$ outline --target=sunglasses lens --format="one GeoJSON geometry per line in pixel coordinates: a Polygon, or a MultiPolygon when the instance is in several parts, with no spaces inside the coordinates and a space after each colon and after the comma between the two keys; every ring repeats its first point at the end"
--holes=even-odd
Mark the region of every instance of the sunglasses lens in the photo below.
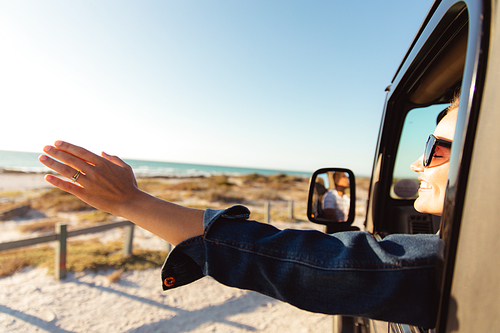
{"type": "Polygon", "coordinates": [[[431,162],[434,149],[434,144],[435,146],[436,141],[435,137],[432,135],[430,135],[427,141],[424,152],[423,165],[425,167],[429,166],[431,162]]]}

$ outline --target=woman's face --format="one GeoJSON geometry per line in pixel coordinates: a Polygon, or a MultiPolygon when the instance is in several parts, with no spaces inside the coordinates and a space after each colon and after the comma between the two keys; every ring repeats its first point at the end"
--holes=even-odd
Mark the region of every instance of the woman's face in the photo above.
{"type": "MultiPolygon", "coordinates": [[[[450,149],[438,146],[436,150],[434,159],[437,163],[440,158],[447,162],[435,166],[423,167],[422,161],[423,155],[410,166],[413,171],[419,173],[418,179],[420,180],[419,196],[414,203],[415,209],[422,213],[427,213],[441,216],[443,207],[449,166],[449,157],[450,149]]],[[[454,135],[458,109],[454,109],[449,112],[440,122],[433,133],[437,138],[452,141],[454,135]]]]}

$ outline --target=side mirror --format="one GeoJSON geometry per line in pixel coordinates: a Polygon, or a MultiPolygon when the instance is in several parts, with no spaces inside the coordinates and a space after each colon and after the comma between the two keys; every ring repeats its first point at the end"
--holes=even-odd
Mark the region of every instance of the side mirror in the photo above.
{"type": "Polygon", "coordinates": [[[341,231],[359,230],[359,228],[351,226],[355,217],[355,178],[352,170],[341,168],[324,168],[316,171],[312,176],[310,183],[308,199],[307,214],[308,218],[311,222],[325,225],[327,234],[341,231]]]}

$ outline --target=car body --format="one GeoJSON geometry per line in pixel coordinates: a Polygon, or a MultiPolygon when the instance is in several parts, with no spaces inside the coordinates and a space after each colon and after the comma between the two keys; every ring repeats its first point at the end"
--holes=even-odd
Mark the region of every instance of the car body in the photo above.
{"type": "MultiPolygon", "coordinates": [[[[435,233],[439,230],[445,247],[436,270],[440,296],[436,327],[430,330],[409,326],[402,323],[377,323],[361,318],[335,320],[345,325],[335,325],[334,331],[380,332],[380,327],[389,332],[495,332],[500,329],[500,202],[500,173],[497,167],[500,163],[500,22],[499,1],[477,0],[443,0],[434,2],[386,91],[387,92],[371,177],[364,228],[380,239],[392,233],[435,233]],[[415,198],[411,189],[412,176],[405,173],[398,165],[408,163],[404,153],[417,142],[423,148],[424,138],[411,139],[411,119],[415,114],[430,119],[446,106],[458,91],[461,95],[457,123],[451,153],[443,217],[418,213],[413,206],[415,198]]],[[[418,158],[420,152],[412,157],[418,158]]]]}

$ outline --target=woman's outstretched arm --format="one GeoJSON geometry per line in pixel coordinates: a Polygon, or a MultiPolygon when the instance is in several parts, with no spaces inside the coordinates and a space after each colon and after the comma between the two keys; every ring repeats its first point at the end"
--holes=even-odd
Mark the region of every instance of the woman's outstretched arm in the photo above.
{"type": "Polygon", "coordinates": [[[41,163],[65,177],[69,179],[81,171],[75,183],[48,174],[45,178],[50,184],[76,196],[93,207],[127,219],[144,228],[175,245],[189,238],[203,234],[203,210],[193,209],[174,204],[157,198],[139,190],[132,168],[116,156],[110,156],[103,152],[101,157],[83,148],[61,141],[56,141],[53,146],[44,146],[45,155],[41,155],[39,159],[41,163]]]}

